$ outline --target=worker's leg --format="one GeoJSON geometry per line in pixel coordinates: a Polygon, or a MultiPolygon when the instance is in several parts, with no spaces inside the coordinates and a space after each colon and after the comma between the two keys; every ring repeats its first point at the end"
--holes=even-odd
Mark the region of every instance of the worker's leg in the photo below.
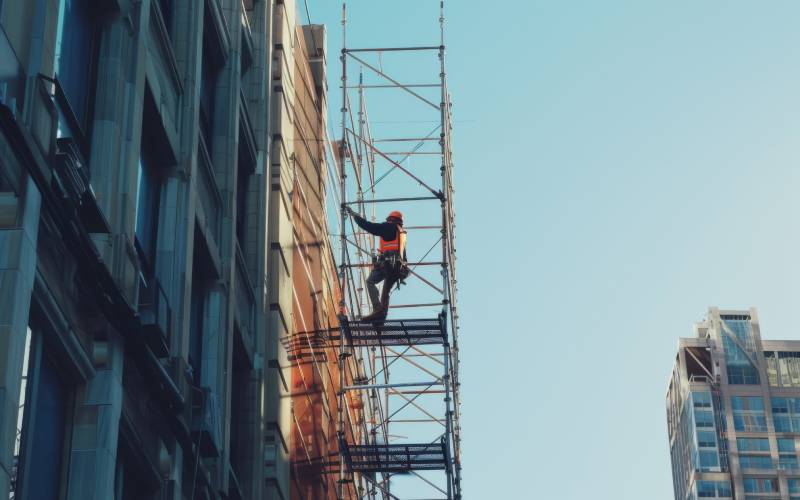
{"type": "Polygon", "coordinates": [[[367,288],[371,303],[374,311],[378,310],[381,305],[381,297],[376,285],[385,279],[385,274],[381,265],[376,265],[372,270],[367,280],[367,288]]]}
{"type": "Polygon", "coordinates": [[[388,312],[389,302],[390,295],[392,287],[396,284],[397,280],[392,277],[387,277],[384,282],[382,291],[381,296],[380,304],[383,311],[388,312]]]}

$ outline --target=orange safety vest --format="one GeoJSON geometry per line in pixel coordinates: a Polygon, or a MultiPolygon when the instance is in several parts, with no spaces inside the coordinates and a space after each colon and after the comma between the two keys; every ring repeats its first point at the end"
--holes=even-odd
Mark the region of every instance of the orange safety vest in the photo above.
{"type": "Polygon", "coordinates": [[[398,233],[394,240],[386,240],[381,237],[379,247],[379,253],[384,254],[390,252],[398,252],[401,257],[404,255],[406,246],[406,231],[401,226],[397,226],[398,233]]]}

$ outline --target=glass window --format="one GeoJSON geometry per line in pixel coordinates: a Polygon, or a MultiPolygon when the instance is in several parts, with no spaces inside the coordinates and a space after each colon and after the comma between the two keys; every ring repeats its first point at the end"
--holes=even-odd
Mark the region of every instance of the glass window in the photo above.
{"type": "Polygon", "coordinates": [[[15,155],[8,150],[10,146],[5,143],[5,138],[2,138],[3,143],[0,143],[0,151],[5,151],[0,156],[0,228],[16,227],[18,225],[19,205],[19,195],[21,191],[21,173],[22,171],[15,155]]]}
{"type": "Polygon", "coordinates": [[[729,497],[731,496],[731,488],[729,483],[724,481],[713,481],[701,480],[697,482],[697,497],[702,498],[729,497]]]}
{"type": "Polygon", "coordinates": [[[770,450],[769,442],[767,438],[737,438],[737,447],[740,452],[744,451],[747,452],[757,452],[761,451],[765,452],[769,452],[770,450]]]}
{"type": "Polygon", "coordinates": [[[220,68],[218,52],[212,42],[213,34],[209,33],[214,30],[212,15],[204,15],[203,53],[201,70],[200,93],[200,130],[210,155],[213,150],[213,135],[215,112],[217,80],[220,68]]]}
{"type": "MultiPolygon", "coordinates": [[[[19,464],[21,451],[21,441],[23,430],[23,425],[28,408],[26,401],[28,397],[28,380],[31,346],[31,331],[28,327],[26,334],[23,361],[19,399],[19,407],[16,429],[16,436],[14,446],[14,463],[19,464]]],[[[18,468],[12,472],[11,483],[11,498],[15,498],[17,489],[17,478],[19,473],[18,468]]]]}
{"type": "Polygon", "coordinates": [[[788,489],[790,494],[799,493],[800,493],[800,479],[788,479],[787,484],[788,482],[788,489]]]}
{"type": "Polygon", "coordinates": [[[88,129],[94,85],[98,47],[98,28],[95,22],[91,0],[60,0],[55,60],[55,73],[73,114],[82,130],[84,136],[88,136],[88,129]]]}
{"type": "Polygon", "coordinates": [[[711,408],[712,404],[711,396],[710,392],[691,392],[694,408],[711,408]]]}
{"type": "Polygon", "coordinates": [[[716,448],[716,436],[714,432],[710,431],[698,430],[697,435],[698,446],[702,448],[707,447],[716,448]]]}
{"type": "Polygon", "coordinates": [[[766,455],[753,455],[741,454],[739,458],[741,467],[745,469],[770,470],[774,468],[771,457],[766,455]]]}
{"type": "Polygon", "coordinates": [[[766,364],[766,369],[770,386],[779,386],[778,377],[778,364],[776,356],[774,352],[769,352],[764,352],[766,364]]]}
{"type": "Polygon", "coordinates": [[[172,38],[172,29],[173,7],[173,0],[158,0],[155,4],[159,6],[159,9],[163,19],[168,35],[172,38]]]}
{"type": "Polygon", "coordinates": [[[759,384],[758,370],[750,360],[755,357],[755,345],[752,333],[752,327],[749,319],[723,319],[722,337],[726,360],[728,380],[730,384],[749,385],[755,385],[759,384]]]}
{"type": "Polygon", "coordinates": [[[699,453],[700,465],[700,470],[704,471],[717,470],[719,467],[719,463],[718,456],[716,450],[712,451],[701,450],[699,453]]]}
{"type": "MultiPolygon", "coordinates": [[[[237,200],[236,227],[236,234],[240,247],[243,251],[246,249],[247,219],[247,209],[248,211],[247,201],[249,181],[249,171],[244,168],[245,166],[241,159],[241,154],[239,164],[237,175],[237,189],[236,196],[237,200]]],[[[240,144],[240,148],[245,147],[240,144]]]]}
{"type": "Polygon", "coordinates": [[[748,396],[743,397],[739,396],[735,396],[731,397],[732,410],[741,410],[764,411],[764,403],[762,398],[757,396],[752,397],[748,396]]]}
{"type": "Polygon", "coordinates": [[[771,398],[773,417],[773,421],[776,432],[800,432],[800,398],[795,398],[775,397],[771,398]]]}
{"type": "Polygon", "coordinates": [[[777,438],[778,450],[781,452],[795,452],[795,438],[777,438]]]}
{"type": "Polygon", "coordinates": [[[781,454],[779,457],[779,468],[783,470],[798,470],[798,460],[796,455],[792,454],[781,454]]]}
{"type": "Polygon", "coordinates": [[[713,412],[709,411],[696,409],[695,412],[695,420],[697,428],[714,428],[714,423],[713,412]]]}
{"type": "Polygon", "coordinates": [[[145,269],[153,274],[155,268],[156,250],[160,199],[162,182],[149,152],[143,146],[138,166],[135,223],[135,233],[145,269]]]}
{"type": "Polygon", "coordinates": [[[731,401],[735,430],[746,432],[767,432],[766,420],[764,412],[763,399],[760,397],[748,397],[732,396],[731,401]]]}
{"type": "Polygon", "coordinates": [[[34,334],[26,342],[30,349],[27,355],[27,374],[25,378],[26,397],[23,402],[26,406],[20,432],[19,456],[15,492],[20,492],[23,498],[58,498],[62,474],[62,462],[67,426],[71,389],[45,350],[41,335],[34,334]]]}
{"type": "Polygon", "coordinates": [[[776,478],[746,478],[743,480],[746,493],[765,493],[778,492],[778,482],[776,478]]]}
{"type": "Polygon", "coordinates": [[[209,264],[206,258],[207,254],[203,250],[204,246],[201,242],[200,230],[195,227],[195,243],[193,249],[193,257],[191,283],[190,314],[189,323],[189,351],[188,361],[192,371],[193,380],[196,385],[200,386],[202,380],[201,376],[203,361],[203,341],[206,321],[211,280],[208,272],[209,264]]]}
{"type": "Polygon", "coordinates": [[[778,355],[779,377],[779,385],[785,387],[800,387],[800,352],[779,352],[778,355]]]}

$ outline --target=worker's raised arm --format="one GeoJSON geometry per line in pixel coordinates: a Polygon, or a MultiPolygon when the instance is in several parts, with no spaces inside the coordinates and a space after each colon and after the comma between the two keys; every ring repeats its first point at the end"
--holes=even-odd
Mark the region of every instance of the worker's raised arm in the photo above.
{"type": "Polygon", "coordinates": [[[375,235],[380,237],[385,231],[382,223],[376,223],[370,222],[358,215],[354,213],[353,217],[355,221],[358,226],[371,234],[375,235]]]}
{"type": "Polygon", "coordinates": [[[394,239],[396,234],[396,229],[393,224],[383,223],[374,223],[368,221],[359,215],[349,207],[345,205],[345,210],[352,216],[358,226],[370,234],[390,240],[394,239]]]}

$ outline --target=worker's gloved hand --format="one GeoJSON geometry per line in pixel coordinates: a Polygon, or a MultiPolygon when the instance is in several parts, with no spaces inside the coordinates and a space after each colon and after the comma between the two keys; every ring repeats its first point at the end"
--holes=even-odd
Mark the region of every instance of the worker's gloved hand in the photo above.
{"type": "Polygon", "coordinates": [[[357,215],[350,206],[343,203],[342,205],[346,213],[352,216],[353,216],[357,215]]]}

